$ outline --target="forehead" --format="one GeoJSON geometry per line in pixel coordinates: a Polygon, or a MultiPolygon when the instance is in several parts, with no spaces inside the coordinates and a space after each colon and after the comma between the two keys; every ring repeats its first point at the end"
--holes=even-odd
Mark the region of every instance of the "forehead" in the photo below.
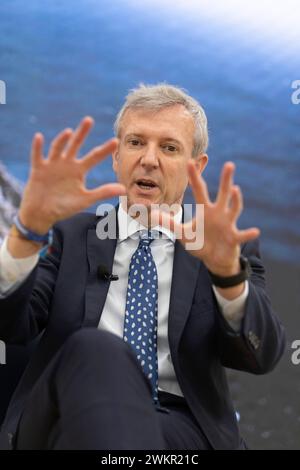
{"type": "Polygon", "coordinates": [[[146,136],[154,136],[162,138],[171,138],[183,140],[189,139],[193,139],[194,135],[195,127],[194,121],[191,115],[183,105],[178,104],[173,106],[166,107],[155,111],[142,108],[138,109],[127,109],[122,119],[120,132],[122,136],[130,134],[137,134],[146,136]]]}

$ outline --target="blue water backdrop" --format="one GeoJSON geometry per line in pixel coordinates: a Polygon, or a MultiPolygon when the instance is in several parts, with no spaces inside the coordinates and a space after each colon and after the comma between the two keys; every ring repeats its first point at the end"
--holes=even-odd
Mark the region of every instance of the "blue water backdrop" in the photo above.
{"type": "MultiPolygon", "coordinates": [[[[291,104],[292,82],[300,77],[300,57],[294,42],[282,44],[282,37],[271,39],[256,29],[230,28],[198,12],[184,15],[182,10],[158,8],[158,2],[137,2],[121,0],[27,0],[0,0],[0,79],[5,81],[7,88],[7,103],[0,106],[0,160],[15,177],[25,182],[28,175],[30,142],[35,131],[43,131],[47,144],[63,128],[76,125],[84,115],[92,115],[97,122],[83,150],[87,150],[111,136],[114,118],[127,92],[140,82],[151,83],[166,81],[184,88],[202,103],[208,115],[210,137],[209,164],[204,174],[212,197],[216,194],[220,172],[224,161],[231,160],[237,164],[236,181],[244,191],[245,209],[240,219],[240,227],[260,226],[263,252],[268,256],[300,264],[300,224],[299,220],[300,168],[300,105],[291,104]]],[[[110,158],[90,172],[88,183],[91,188],[114,179],[110,158]]],[[[192,200],[189,190],[186,197],[187,202],[192,200]]]]}

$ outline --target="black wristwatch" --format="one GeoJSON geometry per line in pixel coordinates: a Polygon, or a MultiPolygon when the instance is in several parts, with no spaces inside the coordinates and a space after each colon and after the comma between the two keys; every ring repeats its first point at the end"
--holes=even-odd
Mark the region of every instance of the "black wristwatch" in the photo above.
{"type": "Polygon", "coordinates": [[[227,277],[223,277],[215,274],[208,270],[209,274],[211,278],[212,282],[216,287],[225,288],[233,287],[245,281],[250,278],[251,272],[251,267],[249,262],[247,258],[241,255],[239,259],[240,263],[241,270],[238,274],[231,276],[227,277]]]}

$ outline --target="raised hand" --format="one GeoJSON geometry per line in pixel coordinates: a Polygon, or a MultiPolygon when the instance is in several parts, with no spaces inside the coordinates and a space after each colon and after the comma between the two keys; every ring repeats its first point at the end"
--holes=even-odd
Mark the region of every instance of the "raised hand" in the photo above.
{"type": "Polygon", "coordinates": [[[99,146],[94,148],[81,158],[78,158],[78,153],[93,125],[94,120],[90,117],[85,117],[81,122],[76,130],[66,129],[56,136],[52,142],[47,157],[43,157],[44,136],[40,133],[35,134],[32,144],[31,159],[31,172],[23,196],[19,212],[20,221],[28,228],[35,232],[43,234],[56,222],[69,217],[85,209],[98,201],[118,195],[125,194],[125,187],[117,183],[110,183],[88,190],[85,185],[85,181],[87,172],[115,150],[117,143],[117,139],[112,139],[99,146]]]}
{"type": "Polygon", "coordinates": [[[192,255],[201,259],[209,270],[214,273],[221,276],[230,276],[236,274],[240,271],[239,257],[241,244],[254,239],[259,236],[260,230],[255,227],[244,230],[238,230],[236,223],[243,209],[243,202],[242,193],[239,187],[233,184],[233,177],[235,166],[231,161],[224,164],[222,172],[217,196],[214,202],[210,201],[207,185],[203,178],[198,172],[194,161],[190,160],[188,163],[189,180],[192,188],[196,204],[204,204],[204,221],[199,219],[199,215],[194,217],[191,221],[185,224],[176,224],[173,218],[163,213],[160,213],[160,222],[164,225],[168,224],[173,231],[181,236],[180,240],[186,248],[192,255]],[[194,232],[196,235],[198,230],[203,230],[204,240],[203,246],[198,249],[189,250],[192,240],[186,235],[194,232]]]}

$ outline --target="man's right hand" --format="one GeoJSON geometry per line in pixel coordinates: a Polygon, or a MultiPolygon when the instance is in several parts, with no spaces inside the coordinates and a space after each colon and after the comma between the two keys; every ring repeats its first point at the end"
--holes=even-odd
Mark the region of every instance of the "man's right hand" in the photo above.
{"type": "Polygon", "coordinates": [[[94,148],[82,158],[78,159],[78,153],[93,125],[92,117],[85,117],[74,132],[70,129],[63,130],[52,142],[47,158],[43,158],[43,135],[39,133],[34,136],[32,146],[31,161],[32,165],[29,180],[25,188],[19,212],[20,221],[28,228],[40,234],[46,233],[52,225],[81,211],[101,200],[125,193],[125,187],[117,183],[106,184],[89,191],[85,186],[86,173],[93,167],[114,151],[117,145],[116,139],[109,140],[101,146],[94,148]]]}
{"type": "MultiPolygon", "coordinates": [[[[117,143],[117,139],[112,139],[93,149],[81,158],[77,158],[79,151],[92,127],[94,120],[90,117],[85,117],[75,131],[66,128],[53,140],[47,158],[43,157],[44,136],[40,133],[35,134],[32,144],[31,161],[31,171],[24,192],[19,210],[19,217],[22,224],[27,228],[39,234],[45,234],[57,222],[72,216],[101,200],[126,193],[124,185],[116,183],[109,183],[90,190],[86,189],[85,182],[87,172],[115,150],[117,143]]],[[[14,227],[10,233],[13,239],[9,238],[9,250],[13,256],[19,257],[26,256],[37,251],[37,244],[33,243],[25,245],[27,241],[15,238],[14,227]]]]}

